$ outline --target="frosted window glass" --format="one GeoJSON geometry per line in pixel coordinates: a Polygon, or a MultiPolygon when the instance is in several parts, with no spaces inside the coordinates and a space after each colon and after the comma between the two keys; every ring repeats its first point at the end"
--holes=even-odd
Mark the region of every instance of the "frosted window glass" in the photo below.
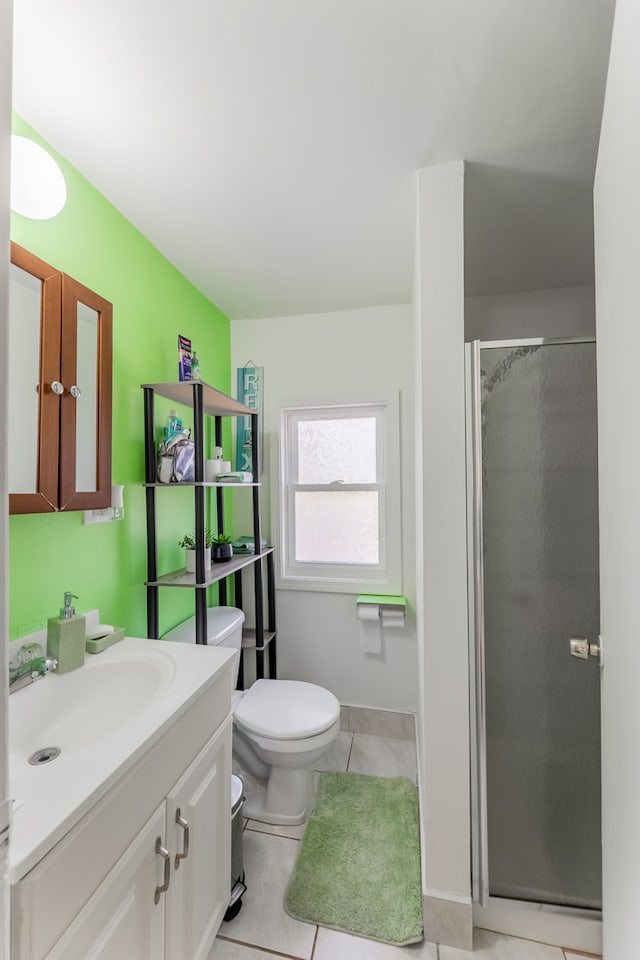
{"type": "Polygon", "coordinates": [[[295,559],[299,562],[318,562],[352,564],[377,564],[379,560],[378,529],[378,493],[374,491],[347,491],[321,492],[295,492],[295,559]]]}
{"type": "Polygon", "coordinates": [[[298,422],[298,482],[311,484],[341,481],[345,483],[376,483],[376,419],[372,417],[351,418],[302,420],[298,422]]]}
{"type": "Polygon", "coordinates": [[[39,424],[40,334],[42,281],[13,264],[10,267],[10,299],[9,354],[12,373],[8,395],[8,458],[9,490],[13,493],[36,493],[37,486],[39,424]]]}
{"type": "Polygon", "coordinates": [[[97,368],[99,316],[96,310],[78,301],[77,308],[77,385],[81,390],[81,394],[76,403],[76,440],[77,446],[76,469],[76,491],[81,492],[94,492],[97,487],[96,449],[97,445],[97,368]]]}

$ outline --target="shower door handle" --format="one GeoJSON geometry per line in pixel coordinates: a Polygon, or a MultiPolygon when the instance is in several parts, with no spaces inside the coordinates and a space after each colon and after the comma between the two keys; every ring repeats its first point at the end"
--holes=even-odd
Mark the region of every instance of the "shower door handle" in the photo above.
{"type": "Polygon", "coordinates": [[[572,637],[570,640],[570,652],[572,656],[586,660],[590,657],[601,657],[601,642],[591,643],[587,637],[572,637]]]}

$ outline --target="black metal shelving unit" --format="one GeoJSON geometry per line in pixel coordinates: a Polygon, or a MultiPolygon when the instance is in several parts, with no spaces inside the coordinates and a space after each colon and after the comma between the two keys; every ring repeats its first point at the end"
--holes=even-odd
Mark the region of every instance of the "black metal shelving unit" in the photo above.
{"type": "Polygon", "coordinates": [[[145,472],[147,543],[147,631],[150,638],[159,639],[159,589],[166,587],[195,589],[196,643],[207,644],[207,586],[219,583],[219,603],[227,602],[227,578],[234,577],[234,604],[242,610],[242,570],[252,565],[254,572],[255,627],[243,630],[243,653],[240,666],[238,686],[242,688],[244,684],[243,659],[245,650],[255,650],[257,678],[264,678],[264,654],[268,654],[269,677],[276,678],[275,578],[273,547],[261,549],[260,491],[258,452],[258,416],[255,411],[201,381],[144,384],[145,472]],[[160,575],[158,571],[156,491],[158,487],[192,487],[194,492],[196,555],[196,572],[188,574],[183,568],[160,575]],[[213,565],[211,570],[205,574],[206,487],[216,488],[217,533],[224,533],[224,489],[241,487],[252,487],[254,554],[235,555],[231,560],[213,565]],[[195,466],[195,481],[167,484],[157,482],[157,461],[155,437],[155,395],[192,408],[194,424],[195,466]],[[251,415],[252,420],[252,446],[253,484],[237,484],[204,481],[204,419],[205,415],[214,417],[215,445],[222,446],[222,417],[251,415]],[[267,567],[267,603],[265,628],[263,564],[267,567]]]}

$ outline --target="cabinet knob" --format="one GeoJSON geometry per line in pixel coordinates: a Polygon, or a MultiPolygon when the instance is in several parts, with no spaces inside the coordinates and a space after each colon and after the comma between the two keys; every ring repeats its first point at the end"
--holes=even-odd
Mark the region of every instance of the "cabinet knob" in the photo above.
{"type": "Polygon", "coordinates": [[[55,395],[60,395],[64,393],[64,388],[61,382],[56,380],[51,383],[51,390],[55,395]]]}
{"type": "Polygon", "coordinates": [[[76,385],[72,385],[72,386],[69,391],[71,396],[75,399],[79,398],[81,395],[81,388],[76,385]]]}
{"type": "Polygon", "coordinates": [[[156,887],[154,901],[157,906],[159,902],[161,894],[166,892],[169,888],[170,881],[171,859],[169,852],[162,844],[161,838],[159,835],[156,839],[155,852],[163,858],[164,864],[164,871],[163,882],[161,886],[156,887]]]}

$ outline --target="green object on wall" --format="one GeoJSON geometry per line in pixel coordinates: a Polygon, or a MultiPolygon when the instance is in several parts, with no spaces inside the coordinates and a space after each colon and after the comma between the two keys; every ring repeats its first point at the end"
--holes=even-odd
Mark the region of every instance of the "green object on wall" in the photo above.
{"type": "Polygon", "coordinates": [[[407,603],[406,597],[399,595],[391,595],[387,596],[383,595],[372,595],[362,594],[357,596],[356,601],[358,603],[365,603],[383,605],[401,606],[406,607],[407,603]]]}
{"type": "MultiPolygon", "coordinates": [[[[68,195],[65,209],[50,221],[36,221],[12,214],[11,226],[12,239],[63,272],[68,274],[113,303],[113,483],[125,484],[125,520],[115,523],[84,525],[82,512],[14,516],[10,518],[10,640],[44,627],[67,584],[72,581],[83,601],[82,611],[98,607],[102,620],[126,625],[127,635],[146,636],[146,546],[142,383],[177,380],[177,334],[188,334],[205,360],[201,378],[224,392],[230,392],[230,331],[228,318],[183,276],[104,196],[20,118],[14,115],[14,132],[40,142],[58,162],[66,179],[68,195]]],[[[173,570],[183,564],[183,555],[177,544],[186,524],[193,523],[193,494],[186,490],[163,495],[159,517],[159,569],[173,570]]],[[[191,591],[165,591],[161,601],[160,624],[162,631],[194,613],[191,591]]],[[[169,404],[158,401],[156,415],[158,427],[166,420],[169,404]]],[[[180,410],[186,426],[193,426],[189,409],[180,410]]],[[[224,448],[230,449],[230,425],[225,424],[224,448]]],[[[157,197],[157,216],[161,218],[163,197],[157,197]]]]}

